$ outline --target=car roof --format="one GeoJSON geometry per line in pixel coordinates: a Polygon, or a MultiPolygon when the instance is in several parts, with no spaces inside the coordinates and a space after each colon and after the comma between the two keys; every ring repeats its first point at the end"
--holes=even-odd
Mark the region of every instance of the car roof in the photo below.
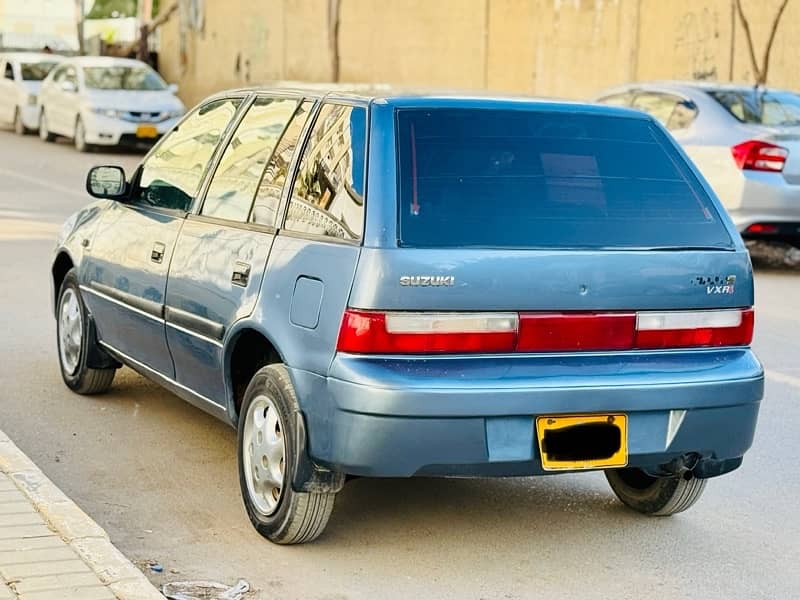
{"type": "Polygon", "coordinates": [[[8,52],[6,53],[0,53],[0,58],[3,58],[7,60],[21,62],[59,62],[64,61],[65,57],[55,54],[40,52],[8,52]]]}
{"type": "Polygon", "coordinates": [[[402,88],[385,84],[335,84],[292,82],[276,82],[266,85],[232,89],[219,92],[209,98],[218,98],[234,94],[267,93],[285,93],[320,99],[371,102],[399,107],[452,108],[506,108],[552,110],[566,110],[635,118],[640,119],[649,117],[641,112],[622,107],[595,104],[565,99],[511,95],[495,92],[445,89],[402,88]]]}
{"type": "Polygon", "coordinates": [[[70,62],[83,67],[100,67],[123,66],[141,66],[147,64],[135,59],[101,56],[78,56],[70,59],[70,62]]]}
{"type": "MultiPolygon", "coordinates": [[[[655,80],[629,83],[604,90],[600,95],[602,96],[634,90],[652,88],[660,90],[671,90],[679,93],[688,94],[698,91],[729,91],[750,93],[755,89],[755,85],[739,82],[699,81],[665,80],[655,80]]],[[[798,93],[793,91],[774,87],[766,87],[770,91],[777,92],[798,93]]]]}

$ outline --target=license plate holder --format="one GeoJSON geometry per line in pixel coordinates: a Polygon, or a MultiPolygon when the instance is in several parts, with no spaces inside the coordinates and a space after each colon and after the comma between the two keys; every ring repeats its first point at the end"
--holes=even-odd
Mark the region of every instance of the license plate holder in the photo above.
{"type": "Polygon", "coordinates": [[[137,127],[136,132],[136,138],[147,138],[149,139],[156,138],[158,134],[157,129],[154,125],[141,124],[137,127]]]}
{"type": "Polygon", "coordinates": [[[547,415],[537,417],[535,422],[537,440],[543,469],[548,471],[617,468],[626,466],[628,461],[627,414],[592,414],[588,415],[547,415]]]}

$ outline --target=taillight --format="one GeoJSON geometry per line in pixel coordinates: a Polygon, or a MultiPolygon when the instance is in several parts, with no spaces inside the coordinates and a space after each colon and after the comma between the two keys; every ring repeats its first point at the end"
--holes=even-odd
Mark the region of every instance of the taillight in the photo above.
{"type": "Polygon", "coordinates": [[[383,312],[348,309],[343,318],[337,345],[337,351],[360,354],[406,354],[606,351],[640,349],[661,349],[695,347],[746,346],[752,341],[754,316],[752,308],[744,309],[690,311],[577,313],[461,313],[383,312]]]}
{"type": "Polygon", "coordinates": [[[772,234],[777,232],[778,228],[775,224],[763,223],[756,223],[747,227],[745,231],[746,233],[759,234],[772,234]]]}
{"type": "Polygon", "coordinates": [[[732,147],[731,151],[735,162],[740,169],[749,170],[778,172],[782,171],[789,153],[787,149],[767,142],[756,140],[749,140],[732,147]]]}

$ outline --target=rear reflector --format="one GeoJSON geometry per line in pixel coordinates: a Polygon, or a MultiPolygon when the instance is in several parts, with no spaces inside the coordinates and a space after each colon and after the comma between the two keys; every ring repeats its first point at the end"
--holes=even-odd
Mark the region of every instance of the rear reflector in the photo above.
{"type": "Polygon", "coordinates": [[[758,140],[749,140],[732,147],[731,151],[735,162],[740,169],[749,170],[778,172],[782,171],[789,153],[787,149],[770,143],[758,140]]]}
{"type": "Polygon", "coordinates": [[[361,354],[495,353],[600,351],[749,345],[752,338],[754,317],[752,308],[744,309],[688,311],[596,313],[442,313],[408,312],[380,312],[349,309],[345,312],[337,345],[337,351],[361,354]]]}

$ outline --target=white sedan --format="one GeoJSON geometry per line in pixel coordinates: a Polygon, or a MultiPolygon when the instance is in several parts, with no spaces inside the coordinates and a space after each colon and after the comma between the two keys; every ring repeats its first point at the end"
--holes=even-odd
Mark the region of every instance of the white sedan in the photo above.
{"type": "Polygon", "coordinates": [[[94,146],[149,146],[173,127],[186,110],[175,94],[177,87],[166,83],[154,70],[144,63],[136,60],[105,57],[78,57],[65,61],[52,71],[43,83],[39,96],[39,136],[46,141],[53,141],[57,135],[73,139],[78,151],[88,151],[94,146]]]}
{"type": "Polygon", "coordinates": [[[15,131],[22,136],[38,128],[38,116],[37,99],[42,81],[47,75],[63,58],[45,53],[19,53],[0,54],[0,72],[3,77],[0,81],[0,123],[13,124],[15,131]]]}

